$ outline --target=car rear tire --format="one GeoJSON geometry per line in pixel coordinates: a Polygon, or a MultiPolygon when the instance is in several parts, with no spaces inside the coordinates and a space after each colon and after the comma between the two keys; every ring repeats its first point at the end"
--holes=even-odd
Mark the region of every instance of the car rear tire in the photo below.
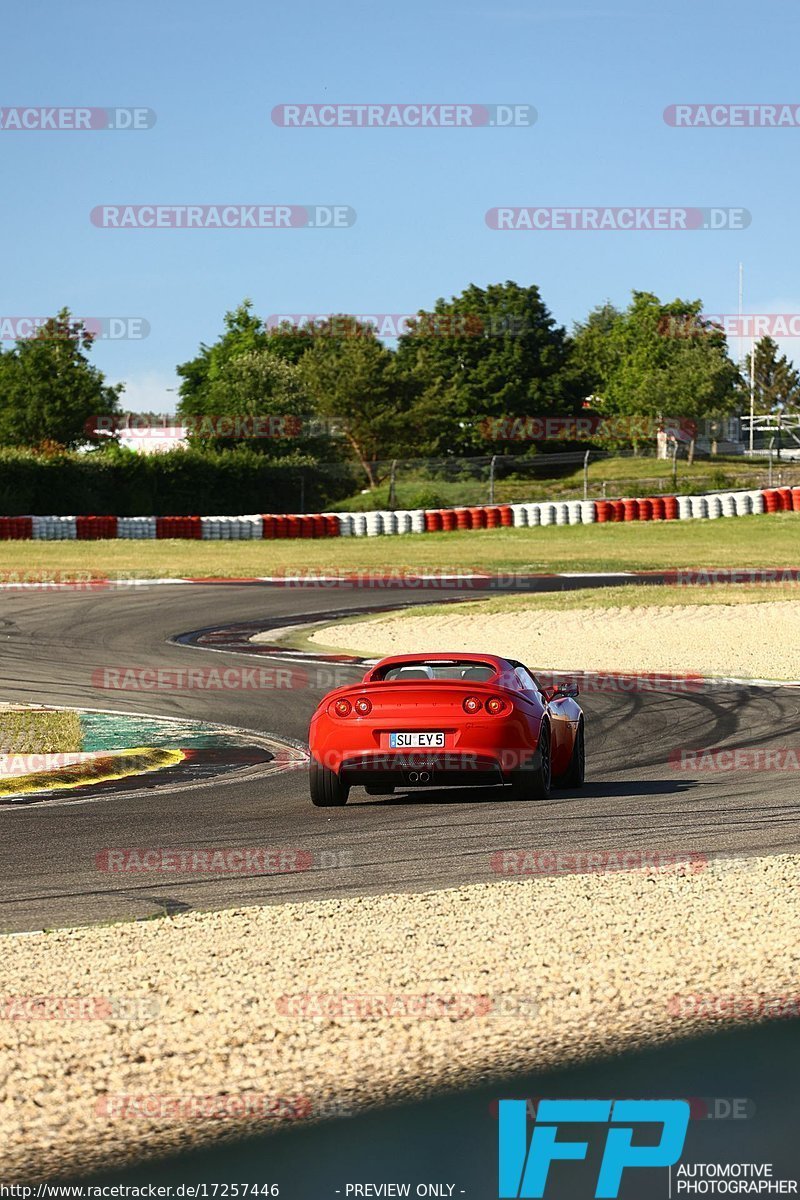
{"type": "Polygon", "coordinates": [[[366,793],[370,796],[386,796],[394,794],[395,788],[392,786],[379,786],[365,786],[366,793]]]}
{"type": "Polygon", "coordinates": [[[585,776],[585,747],[584,724],[581,718],[576,735],[571,758],[567,769],[558,780],[559,785],[570,787],[579,788],[583,787],[585,776]]]}
{"type": "Polygon", "coordinates": [[[549,726],[545,724],[542,728],[539,743],[539,765],[535,768],[523,768],[518,771],[512,781],[512,795],[514,799],[525,800],[549,800],[552,783],[550,747],[550,733],[549,726]]]}
{"type": "Polygon", "coordinates": [[[312,760],[310,771],[310,792],[313,805],[319,807],[327,807],[342,806],[347,803],[350,787],[343,783],[335,772],[312,760]]]}

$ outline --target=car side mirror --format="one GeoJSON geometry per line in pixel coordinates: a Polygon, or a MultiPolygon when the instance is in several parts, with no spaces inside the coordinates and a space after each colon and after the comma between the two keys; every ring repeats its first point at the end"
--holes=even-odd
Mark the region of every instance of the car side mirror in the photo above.
{"type": "Polygon", "coordinates": [[[578,696],[579,690],[577,684],[564,684],[546,687],[542,693],[549,703],[555,699],[561,699],[569,697],[573,698],[578,696]]]}

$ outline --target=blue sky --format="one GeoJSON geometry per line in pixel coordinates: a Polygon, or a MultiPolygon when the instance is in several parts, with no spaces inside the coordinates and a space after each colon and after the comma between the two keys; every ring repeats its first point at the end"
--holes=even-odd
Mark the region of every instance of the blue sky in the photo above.
{"type": "MultiPolygon", "coordinates": [[[[663,122],[663,109],[672,102],[799,102],[797,0],[776,0],[759,10],[741,0],[612,5],[586,0],[563,4],[502,1],[495,7],[463,0],[283,4],[253,0],[224,5],[203,0],[140,0],[132,4],[29,0],[3,9],[1,106],[141,106],[156,110],[158,123],[147,131],[0,132],[3,165],[0,315],[48,315],[63,305],[84,316],[138,315],[151,325],[147,339],[98,344],[93,357],[113,381],[127,380],[126,408],[173,410],[174,366],[220,333],[224,311],[250,295],[259,314],[307,312],[412,312],[467,286],[511,279],[537,284],[556,319],[568,327],[606,297],[623,306],[632,288],[703,300],[707,312],[736,312],[738,261],[745,265],[746,312],[800,312],[800,240],[797,229],[800,188],[800,129],[674,129],[663,122]],[[282,102],[532,103],[539,114],[534,127],[505,129],[286,129],[272,124],[271,109],[282,102]],[[495,205],[624,205],[741,206],[753,215],[746,230],[675,232],[497,232],[486,227],[484,213],[495,205]],[[88,214],[97,204],[349,204],[358,212],[355,226],[338,230],[116,230],[93,227],[88,214]]],[[[800,338],[783,345],[800,361],[800,338]]]]}

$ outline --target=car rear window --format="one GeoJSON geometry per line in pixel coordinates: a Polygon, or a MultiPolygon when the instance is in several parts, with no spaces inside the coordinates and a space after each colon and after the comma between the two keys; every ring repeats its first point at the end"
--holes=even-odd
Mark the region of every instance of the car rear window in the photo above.
{"type": "Polygon", "coordinates": [[[401,664],[389,665],[377,674],[376,678],[388,681],[420,681],[425,679],[442,680],[460,680],[478,682],[488,681],[496,677],[496,668],[488,663],[482,663],[469,660],[421,660],[401,664]]]}

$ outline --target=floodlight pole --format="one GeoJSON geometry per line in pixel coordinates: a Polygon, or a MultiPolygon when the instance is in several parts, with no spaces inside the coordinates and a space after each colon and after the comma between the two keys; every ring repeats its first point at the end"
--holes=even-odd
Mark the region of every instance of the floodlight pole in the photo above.
{"type": "Polygon", "coordinates": [[[754,384],[755,358],[755,341],[754,338],[751,346],[750,367],[750,424],[749,447],[750,454],[753,455],[754,443],[754,397],[755,393],[754,384]]]}

